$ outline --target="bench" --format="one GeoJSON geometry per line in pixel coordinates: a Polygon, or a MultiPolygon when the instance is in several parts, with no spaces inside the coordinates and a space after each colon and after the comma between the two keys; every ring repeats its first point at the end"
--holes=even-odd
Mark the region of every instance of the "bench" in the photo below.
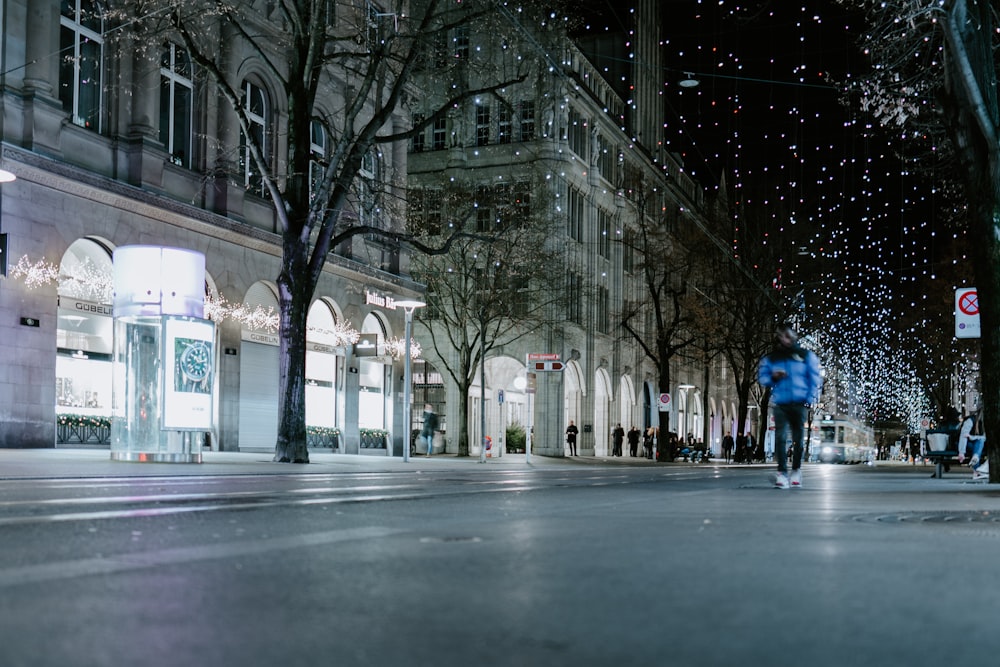
{"type": "Polygon", "coordinates": [[[945,467],[951,464],[953,461],[957,463],[959,453],[957,448],[952,448],[952,433],[948,431],[928,431],[926,436],[927,444],[927,451],[924,457],[930,460],[935,464],[935,469],[934,478],[941,478],[945,467]]]}
{"type": "Polygon", "coordinates": [[[953,462],[957,463],[958,450],[942,450],[940,451],[928,451],[925,456],[935,464],[935,469],[934,478],[941,478],[944,468],[953,462]]]}

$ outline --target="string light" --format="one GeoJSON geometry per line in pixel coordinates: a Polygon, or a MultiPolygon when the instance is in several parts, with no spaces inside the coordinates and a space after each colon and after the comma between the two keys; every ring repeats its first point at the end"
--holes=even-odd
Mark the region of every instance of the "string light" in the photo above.
{"type": "Polygon", "coordinates": [[[940,179],[922,173],[917,149],[934,152],[933,140],[902,129],[928,97],[915,88],[895,94],[861,82],[872,63],[857,47],[857,35],[865,27],[857,13],[831,5],[816,11],[816,3],[771,3],[765,12],[759,6],[721,0],[672,13],[667,62],[676,68],[663,77],[668,116],[664,125],[668,149],[684,158],[686,170],[714,189],[724,176],[738,228],[749,214],[768,221],[770,233],[758,240],[777,254],[784,289],[803,289],[807,318],[822,335],[822,354],[845,406],[834,406],[871,419],[895,418],[916,429],[922,416],[934,416],[928,397],[938,367],[960,374],[974,372],[975,356],[932,335],[952,325],[948,294],[968,280],[969,269],[955,250],[965,233],[951,223],[963,213],[946,209],[940,179]],[[675,81],[677,72],[697,72],[701,86],[681,90],[675,81]],[[844,105],[841,98],[849,93],[856,104],[844,105]]]}
{"type": "MultiPolygon", "coordinates": [[[[387,353],[391,355],[393,359],[398,360],[404,358],[405,352],[405,338],[399,337],[393,337],[385,341],[385,348],[387,353]]],[[[410,345],[410,357],[414,360],[419,359],[421,355],[421,347],[417,341],[411,338],[410,345]]]]}
{"type": "Polygon", "coordinates": [[[25,254],[10,271],[11,277],[23,280],[28,289],[35,289],[57,281],[60,273],[59,267],[43,259],[34,262],[25,254]]]}

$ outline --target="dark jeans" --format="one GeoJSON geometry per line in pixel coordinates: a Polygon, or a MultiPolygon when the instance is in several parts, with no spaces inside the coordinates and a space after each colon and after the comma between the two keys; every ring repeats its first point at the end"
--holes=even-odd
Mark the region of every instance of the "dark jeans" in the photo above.
{"type": "Polygon", "coordinates": [[[792,444],[792,470],[800,469],[802,459],[804,442],[804,425],[808,409],[802,404],[773,405],[773,414],[775,422],[775,455],[779,472],[787,472],[787,459],[786,444],[790,429],[792,444]]]}

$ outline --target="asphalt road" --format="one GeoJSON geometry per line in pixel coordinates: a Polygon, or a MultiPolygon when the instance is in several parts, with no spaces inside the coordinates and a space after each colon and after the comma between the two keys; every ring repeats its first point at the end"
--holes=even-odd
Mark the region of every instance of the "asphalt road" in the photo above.
{"type": "Polygon", "coordinates": [[[1000,662],[997,616],[1000,594],[987,565],[1000,551],[1000,492],[955,475],[930,480],[928,468],[808,467],[802,490],[774,490],[760,467],[663,466],[541,461],[535,466],[415,463],[411,465],[267,467],[267,474],[202,474],[197,467],[182,475],[156,475],[157,468],[99,476],[26,476],[0,480],[0,664],[5,666],[236,665],[522,666],[641,665],[676,667],[725,665],[926,666],[994,665],[1000,662]]]}

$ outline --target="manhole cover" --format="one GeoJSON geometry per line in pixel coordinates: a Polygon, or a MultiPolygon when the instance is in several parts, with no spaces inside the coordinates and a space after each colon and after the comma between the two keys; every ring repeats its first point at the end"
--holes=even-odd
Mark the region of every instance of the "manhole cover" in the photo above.
{"type": "Polygon", "coordinates": [[[892,513],[888,514],[871,514],[851,516],[849,520],[866,523],[895,524],[946,524],[950,525],[961,524],[1000,524],[1000,512],[972,510],[968,511],[949,512],[941,511],[892,513]]]}

